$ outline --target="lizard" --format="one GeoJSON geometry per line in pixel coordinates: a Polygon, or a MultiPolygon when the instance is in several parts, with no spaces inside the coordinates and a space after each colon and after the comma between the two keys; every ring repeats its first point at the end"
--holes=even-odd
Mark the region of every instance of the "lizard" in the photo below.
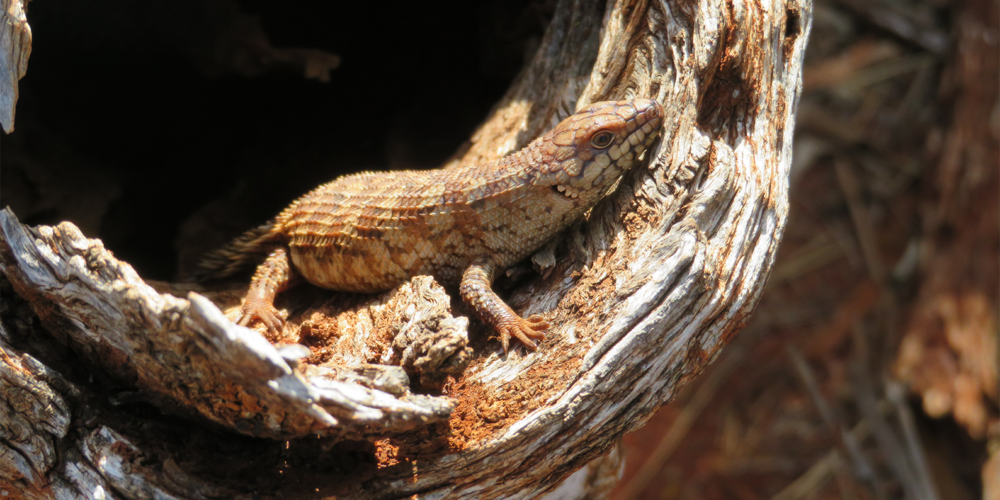
{"type": "Polygon", "coordinates": [[[271,221],[251,230],[203,259],[197,278],[201,281],[221,279],[259,262],[236,323],[247,327],[259,319],[269,332],[280,330],[284,321],[273,304],[276,294],[304,280],[316,286],[337,291],[369,293],[386,291],[416,275],[431,275],[444,285],[459,285],[460,296],[479,318],[497,332],[506,353],[512,336],[533,351],[550,325],[538,314],[522,319],[492,289],[493,279],[502,271],[530,255],[594,206],[634,164],[660,133],[664,108],[653,99],[599,102],[583,108],[517,152],[484,164],[435,170],[367,172],[342,176],[300,197],[271,221]]]}

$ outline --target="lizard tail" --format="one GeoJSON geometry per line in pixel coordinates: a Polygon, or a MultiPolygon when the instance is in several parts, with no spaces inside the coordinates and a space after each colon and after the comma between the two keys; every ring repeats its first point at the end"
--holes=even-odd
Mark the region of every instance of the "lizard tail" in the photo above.
{"type": "Polygon", "coordinates": [[[207,282],[229,277],[248,267],[264,260],[269,252],[279,245],[280,234],[274,232],[275,221],[270,221],[241,235],[224,247],[207,254],[199,264],[198,268],[191,277],[197,282],[207,282]]]}

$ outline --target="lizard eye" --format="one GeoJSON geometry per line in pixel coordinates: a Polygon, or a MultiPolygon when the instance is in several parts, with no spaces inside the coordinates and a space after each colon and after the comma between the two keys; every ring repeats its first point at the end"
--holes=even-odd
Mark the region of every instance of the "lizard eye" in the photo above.
{"type": "Polygon", "coordinates": [[[608,147],[612,144],[614,138],[614,134],[609,131],[602,131],[597,133],[591,138],[590,142],[592,146],[598,149],[604,149],[608,147]]]}

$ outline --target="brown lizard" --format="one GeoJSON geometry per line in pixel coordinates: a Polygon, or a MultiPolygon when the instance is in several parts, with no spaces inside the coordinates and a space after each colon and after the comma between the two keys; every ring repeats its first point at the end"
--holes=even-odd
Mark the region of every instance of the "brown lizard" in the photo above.
{"type": "Polygon", "coordinates": [[[440,170],[363,173],[344,176],[319,187],[295,201],[274,220],[245,234],[205,259],[199,279],[220,279],[263,259],[253,277],[237,323],[245,326],[258,319],[272,332],[284,323],[273,305],[274,297],[301,277],[316,286],[332,290],[367,293],[385,291],[417,275],[430,274],[444,284],[459,284],[461,296],[481,320],[496,329],[506,353],[511,335],[533,350],[549,325],[540,315],[522,318],[491,290],[496,274],[531,254],[590,209],[653,142],[659,133],[664,110],[655,100],[639,99],[630,101],[602,102],[585,107],[518,152],[482,165],[440,170]]]}

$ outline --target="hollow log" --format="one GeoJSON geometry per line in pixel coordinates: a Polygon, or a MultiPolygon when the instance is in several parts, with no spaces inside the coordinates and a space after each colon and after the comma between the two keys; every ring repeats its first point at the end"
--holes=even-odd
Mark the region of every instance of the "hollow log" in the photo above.
{"type": "Polygon", "coordinates": [[[531,260],[507,274],[525,277],[515,285],[507,301],[522,315],[543,314],[552,327],[538,351],[502,351],[478,322],[470,322],[431,277],[419,277],[374,298],[307,290],[284,305],[291,317],[279,338],[269,338],[228,321],[245,290],[150,282],[68,222],[49,227],[24,227],[10,210],[0,211],[0,293],[0,488],[29,498],[264,497],[437,498],[579,497],[604,491],[619,469],[612,448],[623,434],[638,427],[711,362],[748,320],[767,280],[787,217],[789,169],[803,58],[813,12],[809,0],[767,2],[589,1],[560,1],[538,51],[469,142],[445,167],[494,159],[522,147],[575,110],[596,101],[644,97],[663,103],[666,119],[661,139],[600,204],[531,260]],[[298,344],[308,335],[325,341],[321,351],[298,344]]]}

